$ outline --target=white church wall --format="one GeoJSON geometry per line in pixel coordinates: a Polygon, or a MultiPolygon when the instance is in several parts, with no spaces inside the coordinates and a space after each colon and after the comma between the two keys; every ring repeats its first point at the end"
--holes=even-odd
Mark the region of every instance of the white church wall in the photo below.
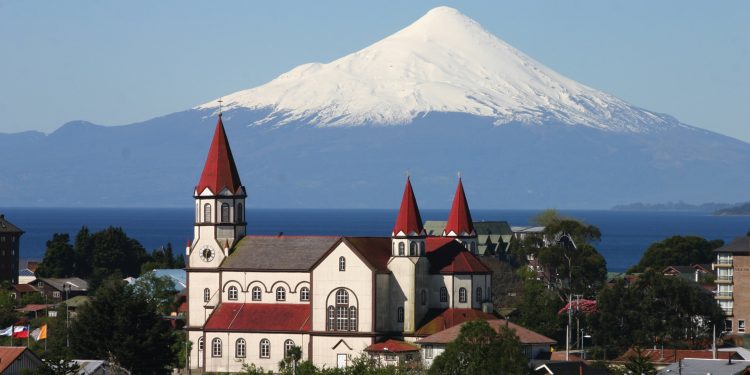
{"type": "Polygon", "coordinates": [[[349,337],[327,336],[314,336],[312,339],[313,355],[312,359],[315,366],[322,367],[333,368],[337,367],[340,356],[346,356],[346,364],[351,366],[351,360],[363,354],[365,348],[373,343],[373,339],[369,337],[349,337]]]}
{"type": "Polygon", "coordinates": [[[239,303],[284,303],[288,304],[311,303],[300,299],[300,288],[305,287],[310,288],[310,274],[306,272],[256,272],[224,271],[222,274],[222,293],[223,301],[239,303]],[[229,301],[228,297],[228,286],[235,285],[239,290],[238,301],[229,301]],[[252,289],[257,286],[260,287],[262,292],[260,301],[252,301],[252,289]],[[276,297],[276,292],[278,287],[284,288],[285,292],[285,300],[279,302],[276,297]]]}
{"type": "Polygon", "coordinates": [[[203,307],[207,304],[204,299],[204,289],[208,287],[210,298],[208,302],[217,306],[219,298],[219,276],[218,272],[188,272],[187,275],[189,288],[188,299],[188,326],[193,327],[202,326],[212,311],[203,307]]]}
{"type": "Polygon", "coordinates": [[[278,371],[278,364],[284,357],[284,345],[287,340],[292,340],[294,345],[302,348],[302,359],[306,359],[308,355],[309,335],[298,333],[250,333],[228,332],[206,332],[205,363],[205,370],[209,372],[240,372],[244,363],[262,367],[267,371],[278,371]],[[261,341],[264,339],[268,340],[270,344],[269,357],[261,357],[261,341]],[[213,338],[221,339],[221,356],[213,356],[213,338]],[[237,356],[237,339],[245,339],[245,357],[237,356]]]}

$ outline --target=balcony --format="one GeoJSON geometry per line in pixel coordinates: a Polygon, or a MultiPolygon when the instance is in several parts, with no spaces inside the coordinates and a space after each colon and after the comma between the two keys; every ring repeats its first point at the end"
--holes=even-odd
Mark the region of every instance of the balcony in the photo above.
{"type": "Polygon", "coordinates": [[[732,284],[733,280],[733,276],[718,276],[715,281],[718,284],[732,284]]]}
{"type": "Polygon", "coordinates": [[[733,294],[733,292],[716,292],[716,299],[719,300],[732,300],[733,294]]]}
{"type": "Polygon", "coordinates": [[[724,313],[725,316],[732,316],[733,314],[733,309],[731,308],[724,308],[726,309],[722,309],[724,313]]]}

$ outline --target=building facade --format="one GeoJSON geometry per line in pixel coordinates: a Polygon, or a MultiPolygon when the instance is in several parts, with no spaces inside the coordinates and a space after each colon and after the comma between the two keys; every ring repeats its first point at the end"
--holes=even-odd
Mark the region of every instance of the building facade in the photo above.
{"type": "Polygon", "coordinates": [[[6,281],[14,284],[18,284],[18,273],[20,245],[20,237],[24,232],[20,229],[8,221],[3,214],[0,214],[0,281],[6,281]]]}
{"type": "Polygon", "coordinates": [[[489,309],[491,297],[491,272],[473,253],[477,250],[476,235],[462,184],[459,180],[449,218],[441,236],[428,236],[425,231],[411,184],[408,178],[393,232],[386,237],[308,236],[248,236],[245,215],[246,191],[240,180],[220,115],[200,180],[194,191],[195,205],[194,239],[187,247],[187,330],[191,342],[190,367],[209,372],[237,372],[246,362],[274,371],[291,347],[301,347],[302,359],[312,361],[316,366],[343,367],[373,344],[390,340],[415,341],[432,318],[446,311],[489,309]]]}
{"type": "Polygon", "coordinates": [[[748,332],[746,324],[750,321],[750,300],[746,297],[750,295],[750,237],[737,237],[730,243],[715,250],[716,259],[712,266],[716,274],[716,287],[715,298],[726,315],[724,331],[731,334],[744,334],[748,332]]]}

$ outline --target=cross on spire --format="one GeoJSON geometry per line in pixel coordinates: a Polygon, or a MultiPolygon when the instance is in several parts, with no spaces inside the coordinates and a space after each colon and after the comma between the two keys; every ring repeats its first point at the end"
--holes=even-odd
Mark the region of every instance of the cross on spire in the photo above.
{"type": "Polygon", "coordinates": [[[221,98],[218,100],[219,106],[219,116],[221,116],[223,111],[222,105],[223,101],[221,98]]]}

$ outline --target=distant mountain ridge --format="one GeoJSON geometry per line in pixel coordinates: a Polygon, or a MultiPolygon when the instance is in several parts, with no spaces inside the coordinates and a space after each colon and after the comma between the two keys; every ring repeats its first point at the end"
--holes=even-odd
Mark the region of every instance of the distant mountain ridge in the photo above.
{"type": "Polygon", "coordinates": [[[663,203],[644,203],[640,202],[628,204],[618,205],[612,207],[613,210],[630,211],[683,211],[706,212],[713,212],[734,206],[736,204],[722,203],[717,203],[713,202],[700,204],[692,204],[681,201],[673,202],[670,202],[663,203]]]}
{"type": "Polygon", "coordinates": [[[714,212],[715,215],[725,216],[736,215],[750,215],[750,202],[734,205],[730,207],[719,209],[714,212]]]}
{"type": "MultiPolygon", "coordinates": [[[[620,202],[698,201],[746,201],[750,177],[750,144],[685,124],[667,115],[644,110],[558,74],[485,31],[475,22],[452,8],[439,7],[390,37],[329,64],[304,64],[264,85],[224,96],[224,122],[238,168],[249,194],[247,206],[273,208],[391,208],[398,205],[405,172],[409,169],[420,208],[449,208],[457,172],[461,172],[471,208],[608,208],[620,202]]],[[[206,156],[218,110],[217,100],[187,110],[124,126],[106,127],[82,121],[69,122],[49,135],[36,132],[0,134],[0,159],[5,162],[0,178],[0,206],[192,206],[192,194],[206,156]]]]}

